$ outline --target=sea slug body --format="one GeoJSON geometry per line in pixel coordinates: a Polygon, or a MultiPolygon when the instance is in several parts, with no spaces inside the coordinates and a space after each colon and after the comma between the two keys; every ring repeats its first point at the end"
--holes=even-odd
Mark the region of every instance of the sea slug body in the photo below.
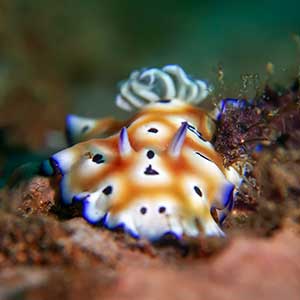
{"type": "Polygon", "coordinates": [[[183,236],[225,236],[219,226],[232,208],[235,193],[241,179],[233,167],[225,168],[221,156],[214,148],[211,142],[215,128],[215,122],[206,112],[195,106],[207,96],[211,89],[204,81],[192,79],[178,66],[170,65],[160,69],[156,68],[133,72],[128,81],[124,82],[116,99],[117,106],[127,110],[138,110],[135,116],[126,121],[117,121],[111,118],[95,120],[71,116],[67,120],[67,130],[70,142],[74,145],[53,155],[50,160],[53,167],[62,175],[61,184],[62,200],[67,205],[80,200],[83,204],[83,217],[92,224],[100,222],[109,229],[122,227],[125,231],[137,238],[146,238],[150,240],[156,240],[169,233],[179,238],[183,236]]]}

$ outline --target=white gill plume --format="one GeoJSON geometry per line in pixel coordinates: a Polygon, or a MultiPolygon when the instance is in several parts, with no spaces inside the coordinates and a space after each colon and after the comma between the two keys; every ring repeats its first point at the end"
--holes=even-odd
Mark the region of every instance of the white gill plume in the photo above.
{"type": "Polygon", "coordinates": [[[134,71],[130,74],[129,79],[121,83],[120,87],[120,91],[116,98],[116,102],[117,106],[124,110],[129,111],[143,107],[146,104],[160,100],[177,98],[182,101],[193,104],[198,104],[208,96],[212,89],[205,81],[195,79],[190,76],[178,65],[167,65],[162,68],[154,68],[142,69],[138,71],[134,71]]]}

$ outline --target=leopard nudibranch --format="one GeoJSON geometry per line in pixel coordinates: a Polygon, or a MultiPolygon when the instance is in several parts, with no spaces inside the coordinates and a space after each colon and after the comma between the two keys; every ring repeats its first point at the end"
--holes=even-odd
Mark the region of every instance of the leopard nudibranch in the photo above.
{"type": "Polygon", "coordinates": [[[179,238],[183,236],[224,236],[223,232],[219,226],[233,206],[234,196],[240,181],[240,177],[233,167],[225,168],[220,154],[216,152],[211,142],[215,128],[215,122],[205,111],[193,105],[203,100],[212,89],[203,81],[195,80],[188,76],[179,66],[170,65],[160,69],[149,69],[134,72],[127,81],[123,83],[116,101],[117,105],[128,110],[140,109],[130,120],[122,122],[109,119],[94,120],[72,116],[67,118],[67,131],[71,142],[80,142],[53,155],[50,160],[52,165],[61,175],[61,188],[63,203],[68,204],[78,201],[83,202],[83,217],[91,223],[101,223],[110,229],[121,227],[136,238],[146,238],[150,240],[156,240],[169,233],[179,238]]]}

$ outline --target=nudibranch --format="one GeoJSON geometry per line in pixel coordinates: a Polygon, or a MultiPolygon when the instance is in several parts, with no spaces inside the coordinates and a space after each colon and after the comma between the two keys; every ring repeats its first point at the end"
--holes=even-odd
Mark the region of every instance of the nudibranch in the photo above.
{"type": "Polygon", "coordinates": [[[220,154],[216,152],[211,142],[215,128],[215,122],[209,114],[194,105],[202,101],[211,91],[211,87],[203,81],[191,78],[179,66],[169,65],[161,69],[152,68],[133,72],[128,80],[121,85],[120,92],[116,99],[116,104],[126,110],[139,109],[133,117],[126,121],[117,121],[111,118],[96,120],[82,118],[72,115],[67,118],[67,131],[70,142],[74,145],[53,155],[50,160],[53,167],[62,175],[60,184],[63,202],[68,205],[80,200],[83,205],[83,216],[89,223],[100,223],[110,229],[120,228],[137,238],[156,240],[167,234],[172,234],[179,238],[183,236],[224,236],[220,225],[233,206],[235,193],[240,181],[240,176],[233,167],[225,168],[220,154]]]}

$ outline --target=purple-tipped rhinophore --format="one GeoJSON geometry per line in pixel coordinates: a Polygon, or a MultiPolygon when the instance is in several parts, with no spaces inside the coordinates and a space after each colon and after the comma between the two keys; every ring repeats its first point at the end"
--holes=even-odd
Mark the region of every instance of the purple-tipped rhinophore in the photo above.
{"type": "Polygon", "coordinates": [[[180,153],[183,146],[187,131],[188,125],[188,123],[187,122],[183,122],[181,126],[176,133],[169,147],[169,152],[172,156],[177,157],[178,157],[180,153]]]}
{"type": "Polygon", "coordinates": [[[119,151],[121,155],[121,156],[125,156],[131,153],[132,149],[129,139],[126,127],[123,127],[121,130],[119,140],[119,151]]]}

